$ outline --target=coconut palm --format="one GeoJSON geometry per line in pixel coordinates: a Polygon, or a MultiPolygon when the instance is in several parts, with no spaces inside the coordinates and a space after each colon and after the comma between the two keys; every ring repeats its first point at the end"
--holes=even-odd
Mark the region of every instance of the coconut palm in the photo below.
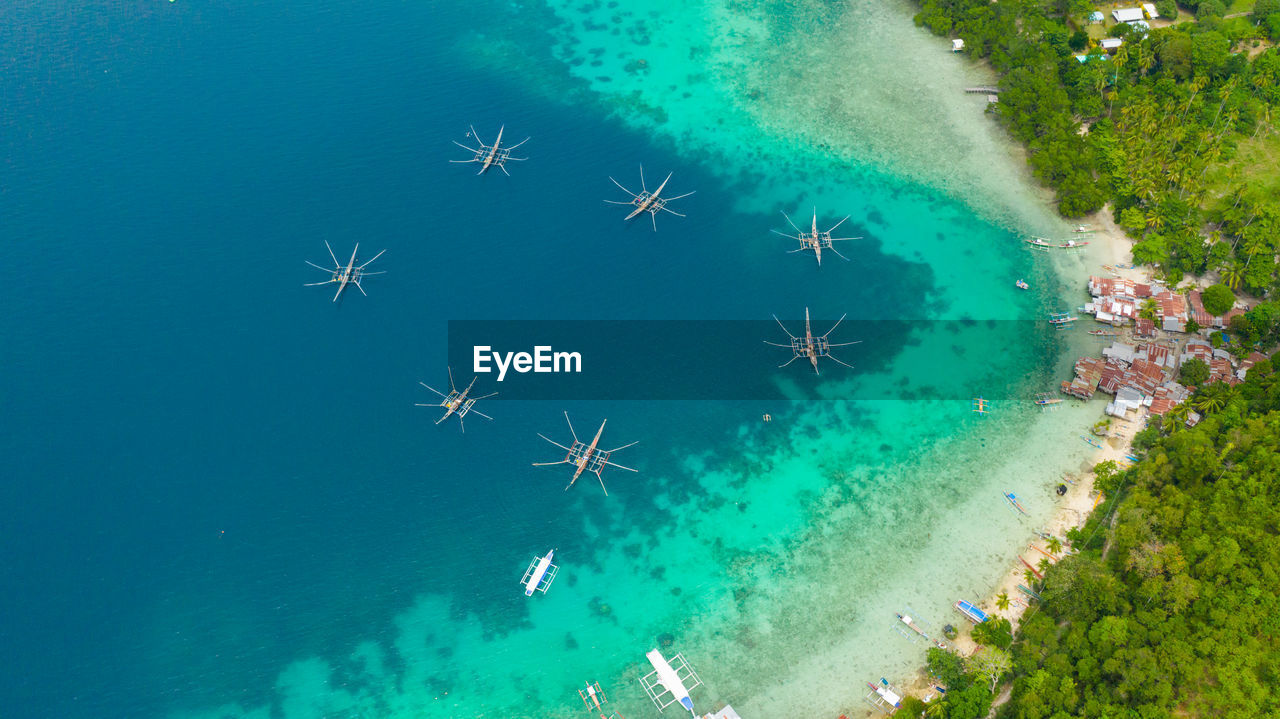
{"type": "Polygon", "coordinates": [[[1172,433],[1178,431],[1184,427],[1192,409],[1191,405],[1187,403],[1181,403],[1170,409],[1165,415],[1170,421],[1167,425],[1167,429],[1172,433]]]}
{"type": "Polygon", "coordinates": [[[1225,397],[1221,393],[1210,391],[1209,387],[1194,400],[1196,409],[1201,412],[1210,413],[1220,410],[1226,403],[1225,397]]]}
{"type": "Polygon", "coordinates": [[[1010,600],[1006,591],[1002,591],[996,598],[996,605],[999,610],[1008,610],[1010,606],[1010,600]]]}
{"type": "Polygon", "coordinates": [[[1048,551],[1052,554],[1060,554],[1063,548],[1061,541],[1056,537],[1051,536],[1047,541],[1047,545],[1048,551]]]}
{"type": "Polygon", "coordinates": [[[1231,263],[1220,268],[1220,276],[1223,283],[1231,289],[1235,290],[1239,287],[1243,280],[1245,272],[1245,268],[1238,259],[1231,262],[1231,263]]]}
{"type": "Polygon", "coordinates": [[[1151,50],[1150,46],[1145,37],[1142,42],[1138,46],[1137,63],[1139,68],[1143,75],[1146,75],[1155,64],[1155,59],[1154,54],[1151,50]]]}

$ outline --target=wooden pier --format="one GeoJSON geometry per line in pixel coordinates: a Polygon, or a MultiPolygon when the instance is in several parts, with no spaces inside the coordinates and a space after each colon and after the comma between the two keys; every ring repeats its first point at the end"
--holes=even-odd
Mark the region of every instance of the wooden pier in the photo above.
{"type": "Polygon", "coordinates": [[[964,89],[964,92],[974,94],[985,94],[992,95],[997,94],[1000,92],[999,88],[993,87],[969,87],[964,89]]]}

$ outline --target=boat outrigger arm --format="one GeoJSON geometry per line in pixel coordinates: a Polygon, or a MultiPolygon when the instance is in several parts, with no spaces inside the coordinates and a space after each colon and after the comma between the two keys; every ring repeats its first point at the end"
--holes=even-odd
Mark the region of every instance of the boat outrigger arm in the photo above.
{"type": "Polygon", "coordinates": [[[420,381],[419,384],[442,398],[440,403],[415,403],[415,406],[429,407],[436,406],[444,408],[446,412],[434,423],[438,425],[452,416],[457,416],[463,432],[465,432],[464,417],[472,412],[492,422],[492,417],[474,409],[474,405],[480,400],[495,396],[497,392],[475,397],[469,396],[476,377],[461,393],[456,389],[450,368],[448,368],[450,391],[447,395],[420,381]]]}
{"type": "Polygon", "coordinates": [[[666,212],[681,217],[685,216],[666,207],[667,203],[676,200],[693,195],[693,191],[675,197],[665,198],[660,196],[674,173],[669,173],[656,190],[651,192],[646,188],[642,164],[640,170],[640,175],[642,191],[638,193],[632,192],[610,176],[609,180],[633,198],[628,201],[621,201],[605,200],[608,204],[629,205],[636,207],[623,220],[628,221],[643,213],[650,214],[654,231],[656,231],[656,218],[658,211],[666,212]]]}
{"type": "Polygon", "coordinates": [[[797,359],[806,358],[815,370],[815,374],[819,374],[818,362],[819,358],[828,358],[853,370],[853,366],[845,363],[830,353],[831,348],[848,346],[860,343],[860,341],[837,343],[830,343],[829,338],[847,316],[847,312],[822,336],[814,336],[811,327],[809,308],[805,308],[805,333],[803,337],[792,334],[774,314],[774,319],[791,340],[788,344],[765,341],[769,345],[792,349],[793,357],[778,368],[786,367],[797,359]]]}
{"type": "Polygon", "coordinates": [[[326,268],[305,260],[306,264],[331,274],[331,278],[323,282],[307,283],[303,286],[318,286],[337,283],[338,287],[332,301],[336,302],[349,284],[356,286],[363,295],[367,296],[361,285],[361,280],[366,276],[380,274],[385,272],[369,272],[364,269],[380,257],[386,250],[381,251],[371,259],[357,266],[356,259],[359,244],[356,244],[349,262],[344,266],[337,260],[329,243],[325,241],[326,247],[334,263],[333,269],[326,268]]]}
{"type": "Polygon", "coordinates": [[[493,167],[500,169],[504,174],[509,175],[505,168],[506,161],[524,161],[529,158],[512,157],[510,152],[531,139],[527,137],[521,142],[504,149],[501,144],[505,126],[500,127],[496,140],[492,145],[486,145],[479,137],[473,126],[469,126],[470,136],[474,138],[479,146],[475,148],[453,141],[458,146],[473,153],[473,158],[466,160],[450,160],[451,163],[480,163],[481,167],[477,175],[483,174],[493,167]]]}
{"type": "Polygon", "coordinates": [[[565,415],[573,440],[572,446],[565,446],[539,433],[539,437],[567,452],[565,458],[556,462],[533,463],[534,466],[551,466],[568,463],[577,467],[565,490],[571,488],[585,470],[596,474],[606,497],[608,493],[602,478],[602,472],[607,465],[627,471],[637,472],[637,470],[614,463],[609,459],[612,453],[636,445],[637,441],[609,450],[600,450],[598,444],[608,419],[603,421],[597,433],[589,445],[578,440],[566,410],[565,415]]]}

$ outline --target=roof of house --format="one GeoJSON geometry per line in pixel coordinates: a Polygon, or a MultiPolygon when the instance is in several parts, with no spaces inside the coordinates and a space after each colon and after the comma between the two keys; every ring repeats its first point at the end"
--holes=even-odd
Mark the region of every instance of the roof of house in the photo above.
{"type": "Polygon", "coordinates": [[[1113,18],[1118,22],[1128,22],[1138,20],[1142,20],[1144,17],[1142,8],[1120,8],[1112,11],[1113,18]]]}
{"type": "Polygon", "coordinates": [[[1112,49],[1117,48],[1123,44],[1123,39],[1119,38],[1105,38],[1101,40],[1100,45],[1105,49],[1112,49]]]}
{"type": "Polygon", "coordinates": [[[1154,5],[1149,3],[1142,4],[1142,8],[1150,18],[1154,19],[1160,17],[1159,13],[1154,5]]]}

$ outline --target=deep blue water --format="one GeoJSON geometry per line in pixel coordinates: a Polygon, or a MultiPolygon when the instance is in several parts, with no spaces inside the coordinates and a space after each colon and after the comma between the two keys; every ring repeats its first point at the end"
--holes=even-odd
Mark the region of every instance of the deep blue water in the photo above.
{"type": "MultiPolygon", "coordinates": [[[[723,444],[717,416],[740,416],[742,407],[583,403],[491,403],[496,423],[433,427],[418,380],[443,384],[445,322],[450,319],[760,318],[806,304],[910,307],[929,291],[927,269],[877,254],[874,238],[848,253],[855,264],[878,267],[855,284],[836,272],[813,273],[808,261],[762,266],[736,250],[741,238],[777,223],[774,207],[751,216],[732,212],[733,192],[675,149],[628,132],[597,109],[547,102],[496,75],[467,69],[451,41],[489,6],[396,2],[206,4],[183,1],[18,4],[0,8],[0,224],[7,254],[0,268],[4,476],[0,530],[0,688],[6,717],[141,717],[232,701],[262,703],[285,662],[384,634],[394,613],[427,587],[449,593],[499,633],[519,625],[524,606],[509,589],[511,557],[552,540],[573,547],[555,518],[582,499],[561,494],[561,475],[532,472],[529,461],[553,457],[534,432],[563,435],[561,409],[573,411],[581,435],[607,414],[620,443],[643,437],[633,462],[652,471],[664,455],[644,448],[723,444]],[[674,187],[699,191],[683,205],[690,218],[622,226],[607,175],[632,179],[638,163],[677,171],[674,187]],[[342,257],[359,241],[364,257],[385,248],[365,297],[300,286],[324,278],[302,260],[324,261],[326,239],[342,257]],[[451,164],[471,122],[486,140],[505,122],[509,138],[532,137],[510,178],[451,164]]],[[[639,494],[615,493],[643,524],[646,506],[639,494]]]]}

